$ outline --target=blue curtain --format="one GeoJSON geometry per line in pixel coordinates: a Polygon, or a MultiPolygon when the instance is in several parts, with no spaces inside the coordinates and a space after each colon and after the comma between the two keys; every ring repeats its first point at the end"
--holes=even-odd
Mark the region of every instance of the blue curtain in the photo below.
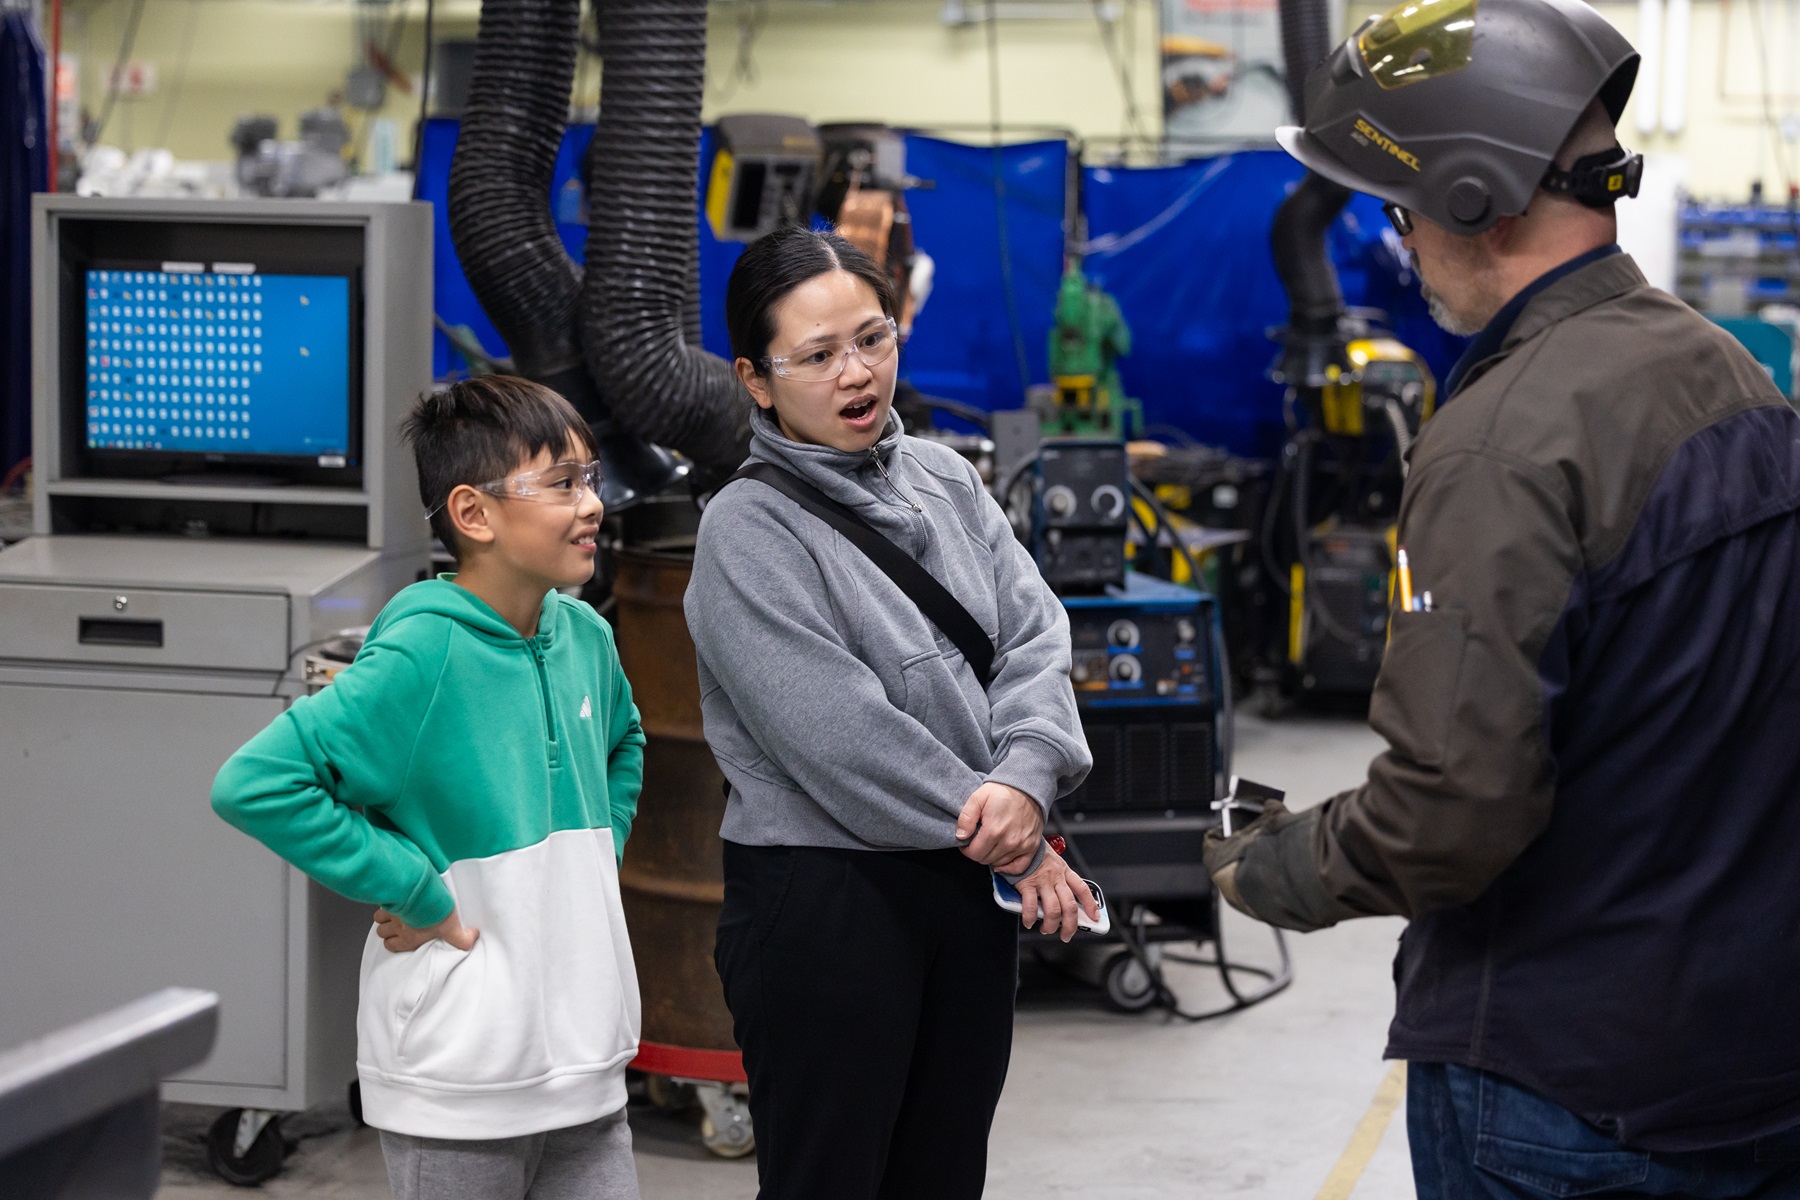
{"type": "MultiPolygon", "coordinates": [[[[1085,272],[1115,295],[1133,332],[1133,352],[1120,368],[1127,392],[1143,401],[1147,423],[1169,425],[1210,444],[1257,456],[1274,455],[1282,440],[1281,389],[1265,377],[1278,349],[1267,333],[1287,321],[1287,305],[1269,251],[1269,230],[1275,210],[1301,176],[1303,170],[1283,152],[1252,151],[1150,169],[1091,168],[1084,172],[1084,207],[1089,223],[1085,272]]],[[[1441,381],[1463,345],[1433,325],[1378,201],[1358,195],[1331,229],[1327,241],[1348,304],[1384,309],[1398,338],[1425,356],[1441,381]]]]}
{"type": "Polygon", "coordinates": [[[936,261],[935,287],[916,320],[902,372],[924,393],[964,401],[989,410],[1022,407],[1027,384],[1047,382],[1047,343],[1063,262],[1068,169],[1067,147],[1061,140],[1010,146],[997,151],[913,135],[907,139],[907,171],[934,185],[908,194],[915,244],[936,261]],[[1006,256],[1002,256],[999,196],[1004,198],[1006,256]]]}
{"type": "MultiPolygon", "coordinates": [[[[451,242],[448,219],[448,176],[461,124],[455,118],[431,118],[427,124],[422,147],[419,196],[434,204],[434,301],[436,313],[449,325],[466,325],[474,331],[484,348],[494,354],[507,354],[505,343],[483,312],[470,289],[451,242]]],[[[576,262],[584,262],[587,227],[582,195],[582,162],[595,128],[589,123],[569,127],[560,146],[551,187],[551,206],[562,241],[576,262]]],[[[743,245],[715,240],[703,216],[699,222],[703,345],[718,355],[729,353],[723,310],[725,283],[743,245]]],[[[443,333],[435,335],[434,376],[442,380],[462,365],[443,333]]],[[[703,182],[710,176],[714,151],[712,129],[703,130],[699,179],[703,182]]]]}
{"type": "MultiPolygon", "coordinates": [[[[1267,237],[1274,210],[1301,176],[1301,168],[1280,151],[1251,151],[1161,168],[1088,168],[1081,183],[1089,237],[1083,269],[1117,296],[1134,334],[1134,350],[1121,368],[1126,389],[1144,402],[1146,419],[1242,454],[1271,456],[1282,442],[1281,390],[1265,377],[1277,350],[1267,333],[1285,322],[1288,308],[1272,266],[1267,237]]],[[[991,149],[915,135],[907,138],[908,171],[932,185],[909,194],[915,242],[937,262],[935,289],[918,317],[902,370],[921,391],[993,409],[1021,406],[1026,384],[1047,382],[1047,338],[1063,261],[1068,157],[1060,140],[991,149]],[[1002,259],[998,197],[1004,197],[1006,255],[1002,259]]],[[[1377,201],[1358,195],[1332,229],[1327,242],[1349,304],[1384,309],[1397,336],[1423,354],[1441,380],[1463,345],[1434,326],[1377,201]]],[[[471,326],[491,353],[506,349],[470,292],[450,244],[445,200],[458,122],[434,118],[425,131],[421,195],[437,204],[435,304],[446,322],[471,326]]],[[[729,354],[723,315],[724,284],[743,246],[715,240],[703,217],[699,223],[703,344],[715,354],[729,354]]],[[[592,126],[575,126],[564,136],[550,196],[565,245],[580,262],[586,233],[578,177],[592,126]]],[[[458,361],[440,334],[434,368],[442,378],[458,361]]],[[[714,142],[710,128],[703,133],[700,180],[710,177],[714,142]]]]}
{"type": "Polygon", "coordinates": [[[0,15],[0,475],[30,453],[30,214],[31,194],[48,189],[48,151],[44,52],[28,13],[13,11],[0,15]]]}

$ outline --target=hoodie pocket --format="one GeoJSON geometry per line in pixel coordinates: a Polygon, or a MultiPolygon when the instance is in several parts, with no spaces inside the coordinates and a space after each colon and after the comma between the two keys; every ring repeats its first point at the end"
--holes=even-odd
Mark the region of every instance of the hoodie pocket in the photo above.
{"type": "Polygon", "coordinates": [[[385,1075],[453,1089],[517,1088],[560,1075],[619,1067],[635,1053],[641,1012],[634,965],[622,913],[611,830],[581,830],[556,833],[537,845],[453,864],[445,876],[464,922],[481,931],[472,949],[465,953],[437,941],[404,958],[418,958],[409,965],[365,957],[363,1019],[359,1024],[359,1058],[385,1075]]]}
{"type": "Polygon", "coordinates": [[[704,734],[710,750],[720,760],[747,774],[772,782],[779,782],[777,769],[746,729],[722,687],[716,685],[701,697],[704,734]]]}
{"type": "Polygon", "coordinates": [[[417,959],[413,976],[398,997],[394,1013],[396,1032],[396,1053],[402,1059],[407,1058],[409,1037],[415,1016],[440,998],[451,974],[482,949],[482,939],[478,938],[472,950],[462,952],[440,939],[435,939],[415,951],[417,959]]]}
{"type": "Polygon", "coordinates": [[[947,674],[946,665],[939,650],[934,649],[913,655],[902,662],[901,669],[904,691],[902,710],[929,729],[933,710],[937,703],[936,692],[947,674]]]}

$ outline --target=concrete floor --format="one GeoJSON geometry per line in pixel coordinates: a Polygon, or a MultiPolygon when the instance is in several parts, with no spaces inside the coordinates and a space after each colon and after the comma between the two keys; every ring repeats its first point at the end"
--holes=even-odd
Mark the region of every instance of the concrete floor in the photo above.
{"type": "MultiPolygon", "coordinates": [[[[1158,1014],[1123,1016],[1102,1010],[1092,993],[1033,970],[1021,1000],[1011,1071],[992,1137],[988,1194],[1116,1200],[1227,1196],[1273,1200],[1404,1200],[1413,1196],[1401,1110],[1370,1155],[1345,1155],[1389,1068],[1379,1059],[1392,1002],[1390,964],[1400,921],[1369,920],[1290,940],[1297,978],[1291,989],[1260,1007],[1207,1024],[1189,1025],[1158,1014]]],[[[1302,807],[1358,781],[1379,743],[1359,720],[1307,717],[1270,722],[1246,716],[1239,721],[1238,772],[1284,787],[1302,807]]],[[[716,1160],[700,1146],[696,1117],[667,1116],[641,1104],[631,1110],[644,1200],[750,1200],[756,1193],[754,1162],[716,1160]]],[[[266,1195],[369,1200],[388,1195],[376,1134],[353,1128],[346,1113],[319,1112],[288,1119],[288,1135],[302,1139],[282,1176],[263,1187],[266,1195]]],[[[169,1106],[162,1200],[241,1195],[208,1173],[199,1141],[212,1112],[169,1106]]],[[[1233,959],[1270,966],[1275,957],[1268,930],[1228,912],[1224,936],[1233,959]]],[[[1167,977],[1188,1009],[1210,1008],[1226,998],[1212,971],[1172,965],[1167,977]]]]}

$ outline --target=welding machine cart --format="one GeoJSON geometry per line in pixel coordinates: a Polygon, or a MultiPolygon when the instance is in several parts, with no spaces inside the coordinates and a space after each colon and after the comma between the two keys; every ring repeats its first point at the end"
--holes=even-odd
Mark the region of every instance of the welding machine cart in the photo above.
{"type": "Polygon", "coordinates": [[[1224,793],[1230,769],[1233,710],[1218,604],[1212,595],[1135,573],[1099,594],[1063,596],[1071,625],[1072,676],[1083,727],[1095,760],[1088,779],[1053,809],[1050,828],[1067,842],[1066,856],[1078,872],[1102,886],[1111,912],[1113,929],[1106,935],[1080,934],[1077,940],[1118,944],[1101,969],[1099,983],[1109,1006],[1132,1013],[1158,1005],[1189,1019],[1205,1019],[1246,1008],[1286,988],[1292,976],[1286,945],[1276,930],[1280,965],[1273,971],[1231,962],[1224,953],[1217,894],[1202,863],[1203,838],[1219,822],[1211,804],[1224,793]],[[1201,1014],[1184,1011],[1161,975],[1164,959],[1216,967],[1231,1003],[1201,1014]],[[1172,946],[1185,943],[1213,945],[1211,957],[1173,953],[1172,946]],[[1255,990],[1240,989],[1237,975],[1263,980],[1255,990]]]}

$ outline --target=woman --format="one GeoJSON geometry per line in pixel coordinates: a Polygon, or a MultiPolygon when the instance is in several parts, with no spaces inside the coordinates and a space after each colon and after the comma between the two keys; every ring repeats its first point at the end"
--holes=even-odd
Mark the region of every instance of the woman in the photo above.
{"type": "Polygon", "coordinates": [[[1043,840],[1047,806],[1077,785],[1092,765],[1071,692],[1068,620],[973,469],[950,449],[905,436],[891,409],[898,367],[894,300],[883,272],[843,238],[795,227],[774,232],[747,249],[729,279],[726,311],[737,372],[754,400],[752,458],[780,465],[856,512],[928,570],[973,614],[996,648],[986,688],[949,639],[855,546],[793,500],[758,480],[732,482],[706,508],[685,608],[698,652],[706,737],[731,786],[724,826],[726,893],[715,954],[748,1073],[763,1200],[953,1200],[982,1194],[988,1135],[1010,1054],[1018,929],[994,902],[991,869],[1018,880],[1027,925],[1042,906],[1044,932],[1073,936],[1078,906],[1096,912],[1090,892],[1043,840]]]}

